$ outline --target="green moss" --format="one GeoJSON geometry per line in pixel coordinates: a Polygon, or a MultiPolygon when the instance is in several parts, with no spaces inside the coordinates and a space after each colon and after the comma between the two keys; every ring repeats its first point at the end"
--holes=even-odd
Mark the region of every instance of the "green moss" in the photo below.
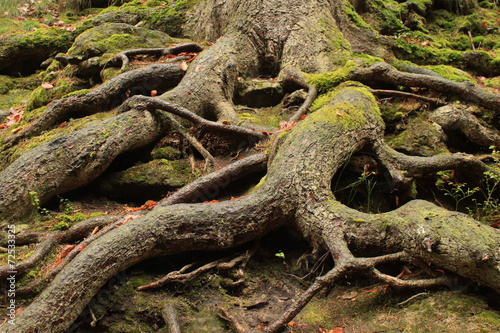
{"type": "Polygon", "coordinates": [[[84,84],[82,81],[69,79],[61,79],[56,82],[55,87],[50,89],[46,89],[41,86],[35,89],[32,93],[27,103],[26,107],[26,111],[30,111],[45,105],[54,100],[61,98],[66,95],[76,90],[80,90],[84,84]]]}
{"type": "Polygon", "coordinates": [[[350,72],[358,67],[355,62],[350,60],[345,63],[343,67],[338,69],[334,71],[318,74],[305,74],[307,79],[308,83],[313,85],[317,88],[320,93],[324,93],[340,84],[342,82],[348,80],[350,72]]]}
{"type": "Polygon", "coordinates": [[[158,159],[175,160],[179,159],[182,155],[180,151],[172,147],[168,146],[164,147],[156,148],[151,152],[151,157],[154,159],[158,159]]]}
{"type": "Polygon", "coordinates": [[[90,89],[80,89],[67,94],[61,97],[64,98],[72,96],[79,96],[77,97],[83,96],[87,94],[92,90],[90,89]]]}
{"type": "Polygon", "coordinates": [[[445,78],[453,81],[460,82],[467,81],[471,82],[475,82],[475,79],[468,73],[462,70],[455,68],[451,66],[443,65],[434,65],[430,66],[422,66],[435,72],[445,78]]]}
{"type": "Polygon", "coordinates": [[[34,48],[39,47],[50,48],[54,56],[58,52],[66,50],[71,44],[71,39],[69,34],[65,30],[57,28],[40,28],[40,29],[24,35],[23,36],[18,43],[19,47],[26,48],[34,48]]]}
{"type": "Polygon", "coordinates": [[[107,53],[113,54],[127,49],[136,48],[162,47],[176,41],[166,34],[159,31],[154,31],[121,23],[106,23],[87,30],[78,36],[68,52],[70,56],[82,55],[86,57],[98,56],[107,53]]]}
{"type": "Polygon", "coordinates": [[[54,223],[53,230],[67,230],[69,227],[69,223],[64,221],[64,222],[62,221],[60,222],[59,222],[55,224],[54,223]]]}
{"type": "Polygon", "coordinates": [[[369,30],[374,30],[371,26],[366,23],[361,16],[357,13],[352,5],[349,1],[344,1],[343,6],[343,10],[346,15],[358,26],[362,28],[371,29],[369,30]]]}
{"type": "Polygon", "coordinates": [[[8,76],[0,75],[0,94],[4,94],[8,93],[11,89],[13,89],[15,85],[13,80],[8,76]]]}

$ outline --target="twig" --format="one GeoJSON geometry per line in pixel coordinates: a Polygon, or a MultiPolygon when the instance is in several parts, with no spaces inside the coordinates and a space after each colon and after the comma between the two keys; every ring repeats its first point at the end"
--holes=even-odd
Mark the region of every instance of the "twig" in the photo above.
{"type": "Polygon", "coordinates": [[[431,98],[411,93],[404,92],[395,90],[371,89],[369,91],[376,95],[398,96],[403,97],[411,98],[421,100],[432,104],[437,106],[441,106],[446,104],[446,103],[439,99],[431,98]]]}
{"type": "Polygon", "coordinates": [[[423,292],[416,294],[404,301],[399,303],[396,304],[401,306],[404,305],[408,303],[414,299],[421,296],[425,295],[429,295],[429,293],[427,292],[423,292]]]}
{"type": "Polygon", "coordinates": [[[163,308],[161,312],[163,318],[167,325],[169,329],[170,333],[181,333],[181,331],[177,314],[173,306],[172,306],[169,301],[163,308]]]}
{"type": "Polygon", "coordinates": [[[222,307],[218,307],[218,308],[222,313],[222,315],[219,315],[219,317],[231,323],[237,333],[245,333],[246,331],[232,315],[230,315],[228,311],[222,307]]]}
{"type": "Polygon", "coordinates": [[[204,148],[202,144],[198,140],[198,139],[191,134],[188,130],[173,117],[171,115],[167,115],[173,127],[186,138],[191,145],[203,156],[206,162],[204,170],[205,172],[213,168],[218,167],[218,165],[215,159],[209,151],[204,148]]]}

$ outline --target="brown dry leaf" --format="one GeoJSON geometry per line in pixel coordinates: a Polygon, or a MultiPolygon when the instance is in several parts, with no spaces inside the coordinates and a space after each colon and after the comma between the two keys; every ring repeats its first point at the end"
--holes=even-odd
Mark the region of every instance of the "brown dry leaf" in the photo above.
{"type": "Polygon", "coordinates": [[[10,115],[7,117],[7,121],[5,123],[5,127],[7,128],[12,126],[20,122],[21,121],[24,109],[24,107],[11,107],[9,111],[10,111],[10,115]]]}
{"type": "Polygon", "coordinates": [[[188,66],[188,64],[184,61],[180,63],[180,68],[185,71],[187,70],[188,66]]]}
{"type": "Polygon", "coordinates": [[[53,84],[48,82],[45,82],[40,85],[46,90],[52,89],[54,86],[53,84]]]}
{"type": "Polygon", "coordinates": [[[157,95],[157,90],[151,90],[150,94],[152,98],[153,97],[156,97],[157,95]]]}

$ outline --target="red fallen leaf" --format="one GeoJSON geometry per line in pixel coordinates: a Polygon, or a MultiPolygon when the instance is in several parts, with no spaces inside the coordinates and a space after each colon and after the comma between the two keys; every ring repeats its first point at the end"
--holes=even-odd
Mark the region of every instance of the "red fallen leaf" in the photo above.
{"type": "Polygon", "coordinates": [[[188,64],[184,61],[180,63],[180,68],[185,71],[188,69],[188,64]]]}
{"type": "Polygon", "coordinates": [[[61,128],[67,125],[67,122],[65,121],[61,123],[58,127],[59,128],[61,128]]]}
{"type": "Polygon", "coordinates": [[[54,86],[53,84],[48,82],[45,82],[40,85],[46,90],[52,89],[54,86]]]}
{"type": "Polygon", "coordinates": [[[84,250],[87,246],[87,244],[83,243],[85,244],[83,244],[79,247],[78,251],[80,251],[84,250]]]}
{"type": "Polygon", "coordinates": [[[232,124],[228,121],[224,121],[221,123],[228,125],[232,124]]]}
{"type": "Polygon", "coordinates": [[[153,97],[156,97],[157,95],[157,90],[151,90],[150,94],[152,98],[153,97]]]}
{"type": "Polygon", "coordinates": [[[288,323],[287,326],[291,327],[295,326],[296,323],[292,321],[288,323]]]}
{"type": "Polygon", "coordinates": [[[288,121],[281,121],[279,124],[279,129],[282,129],[289,130],[294,127],[297,123],[296,121],[286,122],[288,121]]]}
{"type": "Polygon", "coordinates": [[[305,114],[301,116],[300,119],[301,120],[305,120],[303,119],[307,118],[308,115],[305,115],[305,114]]]}
{"type": "Polygon", "coordinates": [[[209,201],[204,201],[204,203],[216,203],[220,201],[217,200],[213,200],[209,201]]]}

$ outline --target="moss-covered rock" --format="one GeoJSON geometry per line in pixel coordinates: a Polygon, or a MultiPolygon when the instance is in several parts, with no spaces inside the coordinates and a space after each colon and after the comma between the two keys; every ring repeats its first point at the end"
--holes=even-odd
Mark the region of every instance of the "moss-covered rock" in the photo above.
{"type": "Polygon", "coordinates": [[[409,121],[406,129],[397,135],[389,139],[388,142],[391,147],[397,150],[411,155],[424,156],[431,156],[449,152],[443,141],[445,137],[442,129],[438,126],[425,119],[419,117],[409,121]]]}
{"type": "Polygon", "coordinates": [[[121,200],[140,200],[145,197],[154,199],[158,199],[164,196],[170,191],[177,189],[189,183],[194,179],[188,161],[176,160],[159,159],[134,166],[124,171],[113,173],[100,182],[100,188],[105,194],[114,199],[121,200]]]}
{"type": "Polygon", "coordinates": [[[74,43],[68,51],[69,56],[83,56],[83,58],[88,58],[101,55],[107,53],[115,53],[132,48],[163,47],[175,41],[168,35],[162,32],[149,30],[144,28],[132,26],[124,23],[105,23],[105,24],[89,29],[77,37],[74,43]]]}
{"type": "Polygon", "coordinates": [[[64,51],[71,45],[72,35],[65,30],[57,28],[41,28],[28,33],[24,32],[8,32],[1,35],[2,43],[0,46],[0,73],[16,76],[30,74],[39,69],[41,63],[51,56],[64,51]]]}
{"type": "Polygon", "coordinates": [[[82,89],[87,88],[86,83],[77,79],[59,79],[55,84],[53,88],[47,89],[42,86],[40,86],[34,90],[30,96],[26,106],[26,111],[30,111],[48,104],[53,100],[61,98],[66,95],[74,91],[82,89]]]}
{"type": "Polygon", "coordinates": [[[283,88],[279,83],[272,80],[258,79],[252,79],[250,80],[240,80],[237,89],[235,96],[235,102],[244,105],[251,107],[264,107],[273,106],[279,103],[285,95],[283,88]]]}

